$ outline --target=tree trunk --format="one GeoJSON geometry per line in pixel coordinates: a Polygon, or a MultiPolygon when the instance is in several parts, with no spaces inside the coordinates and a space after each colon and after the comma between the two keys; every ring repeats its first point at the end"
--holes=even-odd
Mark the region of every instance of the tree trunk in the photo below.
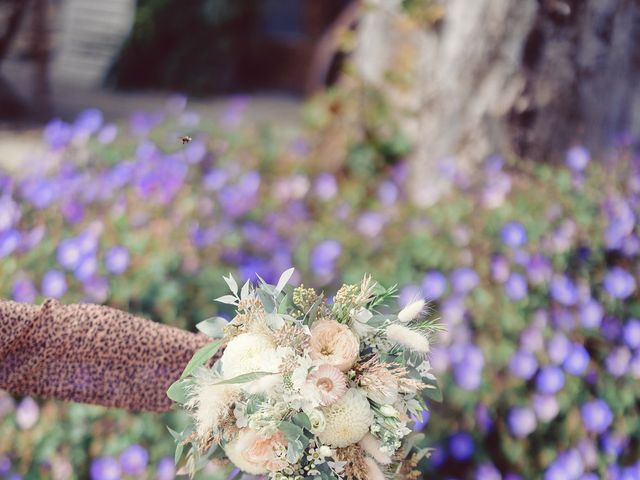
{"type": "Polygon", "coordinates": [[[402,122],[417,146],[411,158],[412,197],[420,204],[429,204],[447,189],[447,175],[452,165],[457,169],[471,168],[492,153],[521,156],[536,160],[559,160],[570,145],[578,141],[590,148],[593,155],[598,156],[623,133],[635,138],[640,131],[640,32],[640,2],[635,0],[450,0],[442,3],[442,16],[431,26],[414,22],[397,0],[379,0],[365,13],[359,29],[359,45],[355,54],[355,62],[364,80],[387,90],[390,100],[405,111],[402,122]],[[403,85],[389,80],[389,72],[409,72],[412,81],[403,85]]]}

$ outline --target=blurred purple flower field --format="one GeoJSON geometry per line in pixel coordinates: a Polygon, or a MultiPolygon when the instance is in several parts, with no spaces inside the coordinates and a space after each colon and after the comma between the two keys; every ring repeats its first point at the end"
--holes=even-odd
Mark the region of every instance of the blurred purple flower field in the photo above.
{"type": "MultiPolygon", "coordinates": [[[[367,171],[346,166],[325,168],[316,155],[325,151],[303,133],[287,136],[245,125],[243,117],[249,98],[232,98],[225,113],[213,123],[188,110],[186,98],[175,97],[159,112],[134,114],[127,124],[104,124],[101,112],[87,109],[72,124],[53,119],[42,132],[49,149],[43,157],[30,159],[26,175],[0,174],[0,295],[27,303],[47,298],[104,303],[186,329],[214,314],[229,316],[211,301],[225,289],[220,276],[230,271],[244,279],[262,277],[271,283],[289,266],[297,267],[295,280],[333,292],[336,285],[355,280],[364,272],[401,286],[398,301],[403,306],[420,295],[429,299],[448,331],[431,351],[431,363],[443,382],[444,404],[433,404],[432,413],[419,424],[429,424],[423,444],[437,448],[430,460],[420,464],[427,478],[526,479],[640,478],[640,420],[637,407],[640,396],[640,339],[639,251],[640,162],[626,147],[615,151],[606,165],[596,162],[582,146],[569,149],[565,165],[510,164],[496,157],[488,158],[482,174],[470,178],[456,171],[457,189],[430,208],[417,208],[405,196],[406,166],[402,159],[367,171]],[[195,139],[184,146],[176,139],[185,132],[195,139]]],[[[103,480],[126,478],[173,478],[172,441],[162,424],[185,421],[176,414],[160,417],[0,396],[0,478],[88,478],[103,480]]],[[[224,478],[230,470],[212,471],[202,478],[224,478]]]]}

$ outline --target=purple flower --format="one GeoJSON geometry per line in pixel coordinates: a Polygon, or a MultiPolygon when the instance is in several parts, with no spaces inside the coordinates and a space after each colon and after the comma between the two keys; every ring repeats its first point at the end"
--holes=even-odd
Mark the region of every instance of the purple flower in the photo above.
{"type": "Polygon", "coordinates": [[[398,199],[400,194],[399,190],[397,186],[394,182],[390,181],[385,181],[380,184],[378,191],[378,198],[383,205],[389,206],[394,204],[398,199]]]}
{"type": "Polygon", "coordinates": [[[612,297],[618,299],[625,299],[633,293],[636,287],[636,283],[634,277],[620,267],[615,267],[608,271],[604,278],[604,287],[607,293],[612,297]]]}
{"type": "Polygon", "coordinates": [[[476,468],[475,475],[475,480],[502,480],[502,477],[500,473],[494,465],[490,463],[483,463],[476,468]]]}
{"type": "Polygon", "coordinates": [[[84,207],[80,202],[70,200],[63,203],[61,207],[61,212],[65,219],[68,223],[73,224],[80,222],[84,217],[85,212],[84,207]]]}
{"type": "Polygon", "coordinates": [[[12,292],[12,297],[14,301],[24,303],[33,303],[35,300],[37,295],[37,291],[32,281],[28,277],[22,276],[14,281],[12,292]]]}
{"type": "Polygon", "coordinates": [[[4,476],[8,474],[11,469],[11,461],[8,456],[4,455],[5,454],[0,454],[0,475],[4,476]]]}
{"type": "Polygon", "coordinates": [[[622,326],[620,320],[614,317],[610,316],[605,316],[602,322],[600,330],[603,337],[610,341],[617,341],[622,333],[622,326]]]}
{"type": "Polygon", "coordinates": [[[156,470],[156,480],[173,480],[175,477],[175,467],[174,460],[169,457],[164,457],[158,462],[156,470]]]}
{"type": "Polygon", "coordinates": [[[482,381],[482,371],[484,364],[484,356],[480,348],[472,344],[459,344],[450,349],[451,359],[454,364],[453,373],[454,379],[457,385],[464,390],[474,390],[478,388],[482,381]]]}
{"type": "Polygon", "coordinates": [[[123,451],[120,457],[120,465],[124,473],[130,475],[139,476],[144,474],[148,462],[149,456],[147,450],[139,444],[133,444],[123,451]]]}
{"type": "Polygon", "coordinates": [[[374,238],[379,236],[383,229],[385,224],[385,219],[383,215],[377,212],[369,211],[360,215],[356,222],[356,229],[363,235],[370,238],[374,238]]]}
{"type": "Polygon", "coordinates": [[[527,235],[526,230],[523,225],[517,222],[507,222],[503,227],[501,231],[501,238],[503,243],[507,246],[513,248],[517,248],[523,246],[527,241],[527,235]]]}
{"type": "Polygon", "coordinates": [[[563,367],[566,372],[573,375],[583,375],[586,371],[589,361],[589,354],[583,345],[574,342],[571,347],[568,354],[565,358],[563,363],[563,367]]]}
{"type": "Polygon", "coordinates": [[[74,124],[75,133],[78,133],[90,135],[98,131],[102,124],[103,120],[102,111],[95,109],[86,109],[79,114],[74,124]]]}
{"type": "Polygon", "coordinates": [[[504,286],[506,295],[513,301],[519,301],[523,299],[527,296],[528,291],[526,279],[520,273],[514,272],[509,277],[507,281],[504,286]]]}
{"type": "Polygon", "coordinates": [[[458,461],[464,461],[470,458],[474,451],[474,442],[472,437],[466,432],[460,431],[450,436],[448,442],[449,452],[454,459],[458,461]]]}
{"type": "Polygon", "coordinates": [[[586,431],[600,434],[607,430],[613,420],[613,413],[607,403],[603,400],[599,399],[595,399],[587,402],[581,407],[581,415],[586,431]]]}
{"type": "Polygon", "coordinates": [[[78,266],[82,258],[82,251],[79,243],[76,238],[71,238],[61,241],[57,250],[57,260],[63,267],[69,270],[75,270],[78,266]]]}
{"type": "Polygon", "coordinates": [[[431,271],[426,273],[422,281],[422,293],[427,300],[435,300],[441,297],[446,292],[447,286],[447,281],[445,275],[438,271],[431,271]]]}
{"type": "Polygon", "coordinates": [[[604,310],[601,304],[591,298],[579,307],[579,314],[581,325],[585,328],[593,329],[594,328],[599,328],[602,322],[604,310]]]}
{"type": "Polygon", "coordinates": [[[548,422],[554,419],[558,414],[560,409],[559,404],[555,396],[551,395],[546,395],[534,394],[532,400],[534,410],[538,419],[542,422],[548,422]]]}
{"type": "Polygon", "coordinates": [[[323,173],[318,176],[315,180],[313,190],[316,196],[320,199],[325,201],[335,197],[338,191],[337,183],[335,177],[331,174],[327,173],[323,173]]]}
{"type": "Polygon", "coordinates": [[[526,267],[529,280],[533,285],[540,285],[546,283],[551,279],[552,273],[551,263],[547,257],[539,253],[530,255],[526,267]]]}
{"type": "Polygon", "coordinates": [[[97,270],[98,264],[97,260],[95,256],[89,254],[82,257],[78,265],[74,271],[74,277],[80,281],[84,281],[90,278],[95,274],[97,270]]]}
{"type": "Polygon", "coordinates": [[[478,425],[483,432],[488,432],[492,430],[494,423],[489,410],[486,405],[482,403],[478,403],[476,406],[475,411],[476,424],[478,425]]]}
{"type": "Polygon", "coordinates": [[[544,349],[544,337],[542,332],[538,327],[533,326],[525,329],[521,332],[520,337],[520,344],[522,348],[531,352],[535,352],[544,349]]]}
{"type": "Polygon", "coordinates": [[[340,256],[342,251],[341,244],[335,240],[324,240],[316,245],[311,252],[309,260],[311,270],[317,275],[324,276],[331,276],[336,262],[340,256]]]}
{"type": "Polygon", "coordinates": [[[493,280],[499,283],[503,283],[509,278],[510,272],[510,268],[509,263],[506,257],[502,255],[497,254],[492,256],[491,260],[490,265],[491,276],[493,280]]]}
{"type": "Polygon", "coordinates": [[[623,328],[623,338],[626,345],[630,348],[635,349],[640,347],[640,320],[636,319],[629,319],[625,324],[623,328]]]}
{"type": "Polygon", "coordinates": [[[562,364],[569,353],[571,345],[569,341],[564,334],[560,333],[555,333],[549,341],[547,347],[548,355],[551,361],[557,365],[562,364]]]}
{"type": "Polygon", "coordinates": [[[205,158],[207,151],[206,145],[203,141],[199,140],[194,140],[186,146],[184,150],[184,154],[188,162],[188,163],[195,164],[199,163],[205,158]]]}
{"type": "Polygon", "coordinates": [[[20,243],[21,235],[17,230],[11,229],[4,231],[0,231],[0,258],[2,258],[10,255],[16,250],[20,243]]]}
{"type": "Polygon", "coordinates": [[[44,140],[48,144],[50,149],[57,150],[66,146],[72,138],[72,129],[70,125],[57,118],[48,123],[43,132],[44,140]]]}
{"type": "Polygon", "coordinates": [[[623,451],[629,443],[629,438],[619,433],[611,432],[606,432],[601,435],[600,442],[602,451],[608,456],[617,457],[621,455],[623,451]]]}
{"type": "Polygon", "coordinates": [[[103,303],[108,297],[109,291],[108,282],[104,277],[94,276],[84,281],[83,289],[91,301],[98,303],[103,303]]]}
{"type": "Polygon", "coordinates": [[[576,305],[578,298],[578,293],[574,283],[570,278],[564,275],[557,275],[552,278],[549,288],[551,296],[554,300],[563,305],[568,306],[576,305]]]}
{"type": "Polygon", "coordinates": [[[41,177],[31,177],[20,184],[20,193],[24,199],[30,203],[35,209],[43,209],[47,207],[57,200],[60,192],[60,185],[56,183],[53,180],[41,177]]]}
{"type": "Polygon", "coordinates": [[[568,167],[575,172],[581,172],[585,169],[589,162],[590,158],[589,151],[585,147],[577,145],[569,149],[566,154],[565,161],[568,167]]]}
{"type": "Polygon", "coordinates": [[[213,169],[206,173],[203,177],[203,186],[205,190],[212,191],[217,191],[224,187],[228,179],[228,174],[225,170],[221,169],[213,169]]]}
{"type": "Polygon", "coordinates": [[[116,139],[118,131],[118,127],[114,124],[108,124],[101,129],[97,136],[99,142],[106,145],[112,143],[116,139]]]}
{"type": "Polygon", "coordinates": [[[580,456],[577,450],[572,449],[561,453],[549,467],[544,476],[544,480],[554,480],[558,479],[567,480],[577,480],[584,471],[584,465],[580,456]]]}
{"type": "Polygon", "coordinates": [[[51,270],[46,272],[42,280],[41,289],[44,296],[59,299],[67,292],[67,284],[64,273],[58,270],[51,270]]]}
{"type": "Polygon", "coordinates": [[[91,480],[120,480],[121,476],[121,470],[118,461],[111,457],[100,457],[93,460],[90,467],[90,474],[91,480]]]}
{"type": "Polygon", "coordinates": [[[531,408],[525,407],[512,407],[507,414],[507,423],[510,431],[516,438],[523,438],[528,436],[536,429],[537,423],[535,413],[531,408]]]}
{"type": "Polygon", "coordinates": [[[15,416],[16,422],[19,428],[25,430],[32,428],[38,421],[40,414],[40,410],[38,404],[30,397],[25,397],[18,405],[16,409],[15,416]]]}
{"type": "Polygon", "coordinates": [[[478,274],[472,269],[468,267],[462,267],[452,271],[450,277],[453,290],[458,293],[467,293],[477,286],[479,279],[478,274]]]}
{"type": "Polygon", "coordinates": [[[482,370],[463,363],[457,363],[453,369],[453,375],[455,383],[462,389],[468,391],[476,390],[482,382],[482,370]]]}
{"type": "Polygon", "coordinates": [[[129,123],[129,128],[132,134],[139,136],[143,136],[149,133],[156,125],[162,121],[162,116],[158,114],[152,114],[140,111],[134,113],[130,116],[129,123]]]}
{"type": "Polygon", "coordinates": [[[531,379],[538,369],[538,362],[535,356],[531,353],[525,350],[517,350],[510,359],[509,365],[511,372],[517,377],[526,380],[531,379]]]}
{"type": "Polygon", "coordinates": [[[607,371],[615,377],[619,377],[623,375],[627,372],[631,358],[631,352],[627,347],[621,346],[613,349],[605,358],[605,364],[607,371]]]}
{"type": "Polygon", "coordinates": [[[122,274],[127,268],[129,264],[129,252],[125,247],[121,246],[115,246],[108,250],[105,256],[105,266],[108,272],[113,274],[118,275],[122,274]]]}
{"type": "Polygon", "coordinates": [[[538,392],[545,394],[554,394],[561,390],[564,386],[564,375],[561,369],[555,366],[544,366],[539,372],[536,378],[536,388],[538,392]]]}
{"type": "Polygon", "coordinates": [[[7,194],[0,196],[0,231],[8,230],[15,226],[21,217],[21,211],[20,206],[7,194]]]}

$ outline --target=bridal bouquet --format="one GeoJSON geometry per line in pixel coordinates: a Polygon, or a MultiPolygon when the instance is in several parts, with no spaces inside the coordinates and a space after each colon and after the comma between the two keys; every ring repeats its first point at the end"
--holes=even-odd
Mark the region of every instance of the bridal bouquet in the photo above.
{"type": "Polygon", "coordinates": [[[179,380],[170,387],[168,395],[189,412],[192,423],[183,433],[170,430],[177,442],[176,463],[182,463],[191,475],[209,461],[231,461],[240,471],[273,479],[353,479],[364,480],[418,478],[417,463],[428,451],[416,445],[421,434],[412,432],[413,421],[421,418],[426,409],[425,396],[439,400],[440,394],[427,357],[431,335],[440,327],[435,322],[424,319],[425,302],[417,299],[398,313],[389,313],[384,304],[395,294],[395,287],[384,289],[366,275],[358,285],[343,285],[331,301],[303,285],[293,288],[287,284],[293,272],[292,268],[284,273],[275,287],[262,281],[255,288],[248,282],[240,289],[233,277],[224,278],[232,292],[216,300],[236,306],[236,316],[229,322],[221,318],[209,319],[198,325],[199,329],[216,340],[196,353],[179,380]],[[215,354],[224,346],[222,355],[215,354]]]}

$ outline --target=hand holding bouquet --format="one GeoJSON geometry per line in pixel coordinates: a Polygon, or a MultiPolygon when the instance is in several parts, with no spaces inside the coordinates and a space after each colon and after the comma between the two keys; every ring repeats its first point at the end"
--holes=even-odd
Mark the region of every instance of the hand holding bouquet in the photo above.
{"type": "Polygon", "coordinates": [[[184,460],[191,474],[211,460],[223,461],[226,457],[241,471],[276,479],[354,479],[417,478],[416,464],[428,452],[415,446],[417,434],[411,432],[412,419],[420,419],[426,407],[424,396],[438,399],[440,395],[427,358],[430,337],[440,326],[423,318],[424,300],[416,300],[396,314],[386,312],[385,303],[395,294],[395,288],[383,289],[366,275],[359,285],[342,285],[331,303],[312,289],[287,285],[292,269],[284,273],[275,287],[264,282],[254,288],[247,282],[240,290],[233,277],[224,278],[233,293],[217,300],[237,307],[237,314],[230,323],[218,317],[201,323],[198,328],[217,340],[196,353],[180,379],[169,390],[168,395],[187,409],[194,422],[184,433],[172,432],[177,442],[176,461],[184,460]],[[224,344],[224,351],[211,368],[204,366],[224,344]]]}

